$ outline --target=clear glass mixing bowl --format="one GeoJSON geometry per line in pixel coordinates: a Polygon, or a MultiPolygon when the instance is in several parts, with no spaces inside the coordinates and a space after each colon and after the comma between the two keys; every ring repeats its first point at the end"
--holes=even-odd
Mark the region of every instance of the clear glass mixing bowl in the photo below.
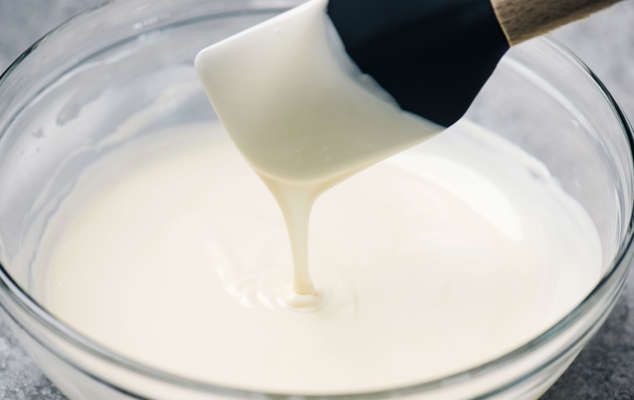
{"type": "Polygon", "coordinates": [[[58,320],[39,304],[33,288],[35,272],[31,264],[49,213],[69,189],[84,167],[110,149],[124,142],[169,126],[216,119],[194,75],[192,60],[199,49],[269,17],[298,2],[287,0],[131,0],[109,3],[78,16],[41,39],[17,59],[0,80],[0,304],[22,343],[43,370],[73,400],[109,400],[132,399],[177,400],[236,398],[280,399],[321,398],[377,399],[386,398],[439,399],[491,398],[532,399],[539,397],[567,367],[604,320],[621,291],[631,259],[633,181],[632,132],[617,104],[593,73],[565,49],[547,40],[536,40],[514,49],[504,60],[466,117],[504,136],[547,165],[562,187],[584,206],[596,224],[602,240],[605,272],[602,280],[577,308],[545,333],[512,352],[483,365],[436,380],[374,393],[351,393],[334,396],[306,396],[300,393],[254,393],[235,387],[223,387],[221,382],[202,382],[167,373],[108,350],[58,320]],[[132,121],[135,129],[117,130],[122,123],[132,121]]]}

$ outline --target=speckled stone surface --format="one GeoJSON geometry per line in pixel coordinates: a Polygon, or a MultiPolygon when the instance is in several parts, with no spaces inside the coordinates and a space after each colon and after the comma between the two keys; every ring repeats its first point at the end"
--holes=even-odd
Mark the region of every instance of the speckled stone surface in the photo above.
{"type": "MultiPolygon", "coordinates": [[[[632,282],[605,325],[569,370],[548,394],[544,395],[544,400],[634,400],[634,313],[629,312],[634,308],[634,282],[632,282]]],[[[590,19],[558,31],[553,35],[584,59],[613,93],[628,114],[634,119],[634,0],[629,0],[590,19]]],[[[42,34],[73,14],[103,2],[103,0],[0,0],[0,70],[4,69],[14,57],[42,34]]],[[[0,400],[64,400],[63,396],[54,388],[25,354],[9,331],[0,314],[0,400]]]]}

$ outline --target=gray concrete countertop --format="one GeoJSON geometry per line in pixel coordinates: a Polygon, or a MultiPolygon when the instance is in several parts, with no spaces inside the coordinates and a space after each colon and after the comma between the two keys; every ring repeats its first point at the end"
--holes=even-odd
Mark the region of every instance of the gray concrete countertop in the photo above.
{"type": "MultiPolygon", "coordinates": [[[[567,372],[543,399],[548,400],[634,400],[634,313],[629,313],[634,307],[634,284],[630,283],[628,288],[605,325],[567,372]]],[[[596,73],[613,93],[631,119],[634,118],[634,0],[628,0],[587,20],[557,31],[553,36],[576,52],[596,73]]],[[[104,2],[104,0],[0,0],[0,70],[4,69],[16,56],[42,34],[70,16],[84,9],[104,2]]],[[[25,354],[7,328],[0,315],[0,400],[63,400],[64,396],[54,388],[25,354]]]]}

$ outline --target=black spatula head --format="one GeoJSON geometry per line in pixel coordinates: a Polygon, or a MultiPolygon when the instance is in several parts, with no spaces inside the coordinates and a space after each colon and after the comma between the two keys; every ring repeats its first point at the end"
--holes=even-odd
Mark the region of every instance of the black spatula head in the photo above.
{"type": "Polygon", "coordinates": [[[450,126],[463,116],[509,47],[508,43],[489,0],[329,0],[328,13],[345,46],[347,52],[361,70],[372,77],[396,100],[403,109],[421,116],[443,126],[450,126]]]}

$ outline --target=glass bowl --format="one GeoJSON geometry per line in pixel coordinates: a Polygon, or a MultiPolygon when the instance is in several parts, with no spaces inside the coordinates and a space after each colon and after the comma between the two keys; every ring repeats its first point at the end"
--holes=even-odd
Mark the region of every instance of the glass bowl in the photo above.
{"type": "Polygon", "coordinates": [[[194,55],[200,49],[295,5],[297,0],[130,0],[109,3],[76,17],[47,35],[22,54],[0,77],[0,303],[18,338],[40,367],[71,400],[115,400],[128,399],[181,400],[239,398],[275,399],[330,398],[363,399],[401,398],[416,399],[444,399],[489,398],[534,399],[540,396],[565,370],[608,315],[622,289],[631,261],[633,180],[632,133],[622,112],[604,86],[580,60],[548,39],[535,40],[515,48],[505,58],[465,117],[504,136],[547,165],[565,191],[583,205],[599,229],[604,257],[604,276],[589,295],[561,321],[523,346],[488,363],[439,379],[377,392],[311,396],[300,393],[255,393],[236,387],[223,387],[221,382],[202,382],[167,373],[106,349],[55,318],[38,301],[34,285],[33,260],[48,216],[85,167],[109,150],[129,140],[170,126],[216,119],[192,70],[194,55]],[[132,120],[134,128],[123,131],[116,128],[132,120]]]}

